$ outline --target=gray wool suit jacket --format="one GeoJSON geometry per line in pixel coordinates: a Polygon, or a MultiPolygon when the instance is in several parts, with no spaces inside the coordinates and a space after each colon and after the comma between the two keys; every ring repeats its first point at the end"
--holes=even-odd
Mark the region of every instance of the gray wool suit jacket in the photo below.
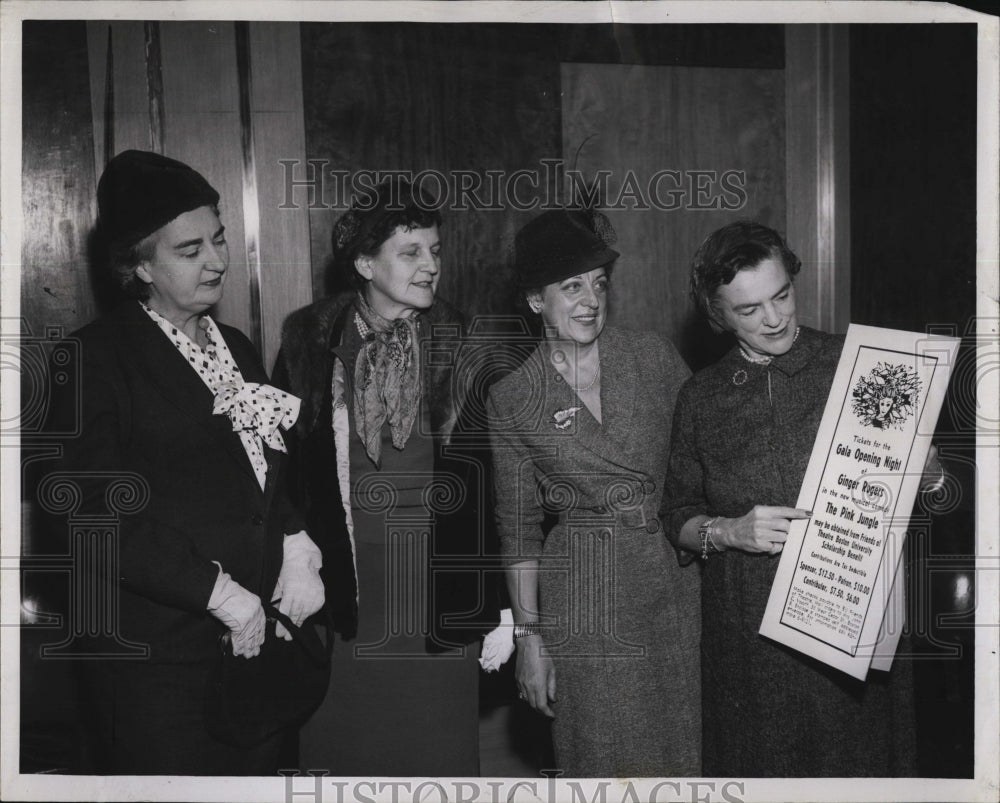
{"type": "Polygon", "coordinates": [[[546,510],[563,520],[585,518],[627,529],[642,529],[653,536],[662,533],[658,514],[668,457],[672,415],[678,389],[691,373],[672,344],[660,335],[606,327],[600,338],[601,400],[603,424],[599,424],[550,363],[551,343],[543,343],[520,368],[497,383],[490,391],[489,405],[497,487],[497,516],[503,554],[509,562],[542,556],[546,537],[541,527],[546,510]]]}

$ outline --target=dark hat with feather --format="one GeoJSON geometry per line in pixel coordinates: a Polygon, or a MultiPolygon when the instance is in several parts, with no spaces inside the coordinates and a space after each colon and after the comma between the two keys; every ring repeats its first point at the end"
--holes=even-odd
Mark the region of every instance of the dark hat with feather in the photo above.
{"type": "Polygon", "coordinates": [[[619,257],[619,253],[608,246],[616,240],[614,229],[604,215],[592,209],[561,209],[545,211],[524,226],[515,236],[515,276],[518,287],[522,289],[540,288],[612,263],[619,257]]]}

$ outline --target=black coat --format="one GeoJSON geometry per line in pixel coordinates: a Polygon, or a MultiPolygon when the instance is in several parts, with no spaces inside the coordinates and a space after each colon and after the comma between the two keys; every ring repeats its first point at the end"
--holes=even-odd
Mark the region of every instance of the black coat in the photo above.
{"type": "MultiPolygon", "coordinates": [[[[77,665],[81,678],[81,704],[94,771],[103,774],[214,775],[273,774],[277,765],[277,736],[249,750],[217,742],[206,730],[204,706],[210,673],[219,660],[219,638],[227,630],[206,608],[221,567],[243,586],[268,601],[280,571],[283,535],[303,530],[303,521],[288,501],[284,476],[286,455],[263,446],[269,470],[263,491],[242,445],[227,416],[212,414],[214,395],[139,305],[133,301],[71,336],[67,350],[75,355],[68,365],[57,365],[50,432],[77,434],[60,438],[63,452],[56,469],[40,482],[39,502],[50,510],[50,531],[78,553],[69,532],[111,531],[117,552],[117,577],[86,572],[80,562],[71,597],[71,623],[92,618],[84,602],[103,599],[101,608],[114,610],[111,632],[77,639],[65,647],[64,656],[87,654],[77,665]],[[94,592],[111,587],[118,595],[116,607],[94,592]],[[59,381],[59,375],[79,376],[79,384],[59,381]],[[146,656],[135,655],[136,646],[145,647],[146,656]]],[[[269,382],[251,343],[236,329],[218,326],[246,382],[269,382]]]]}
{"type": "MultiPolygon", "coordinates": [[[[423,398],[428,405],[435,442],[435,472],[457,476],[464,490],[464,501],[452,512],[436,514],[435,538],[430,559],[432,646],[467,643],[495,626],[499,619],[499,567],[489,497],[489,465],[484,416],[470,414],[476,402],[463,389],[463,372],[457,369],[463,353],[463,321],[460,313],[441,299],[417,319],[423,355],[434,355],[421,361],[423,398]]],[[[331,409],[331,385],[335,360],[352,361],[340,348],[352,307],[353,292],[320,300],[295,312],[285,321],[281,352],[274,370],[274,383],[302,399],[302,408],[290,442],[290,496],[304,512],[310,535],[323,551],[326,598],[337,629],[345,639],[353,638],[357,631],[357,581],[344,507],[337,480],[337,459],[331,409]]],[[[346,382],[354,381],[347,370],[346,382]]]]}
{"type": "MultiPolygon", "coordinates": [[[[242,444],[226,415],[212,415],[213,393],[137,303],[129,303],[75,333],[78,365],[65,367],[80,376],[79,394],[69,392],[55,398],[53,430],[78,429],[79,434],[63,441],[64,454],[57,467],[82,489],[80,503],[68,516],[105,515],[110,512],[106,495],[111,475],[132,472],[148,491],[148,502],[137,511],[120,513],[118,524],[120,619],[119,635],[127,641],[149,645],[149,660],[154,663],[200,662],[217,654],[219,636],[226,628],[206,610],[219,570],[214,560],[240,584],[267,600],[274,588],[281,563],[283,535],[303,530],[303,521],[288,502],[284,477],[286,455],[263,446],[269,466],[265,490],[261,489],[242,444]]],[[[251,343],[236,329],[218,326],[246,382],[269,382],[251,343]]],[[[120,497],[118,508],[128,507],[126,497],[120,497]]],[[[60,526],[67,528],[70,521],[63,515],[60,526]]]]}

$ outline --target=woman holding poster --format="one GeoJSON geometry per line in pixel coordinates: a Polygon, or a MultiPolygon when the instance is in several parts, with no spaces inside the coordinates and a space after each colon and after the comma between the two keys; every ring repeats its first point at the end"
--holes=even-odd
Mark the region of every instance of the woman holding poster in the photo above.
{"type": "MultiPolygon", "coordinates": [[[[757,635],[791,521],[810,517],[812,512],[794,508],[839,359],[844,338],[798,325],[793,281],[802,264],[775,231],[751,221],[738,221],[712,233],[696,253],[691,270],[691,296],[715,330],[732,332],[737,343],[723,359],[693,376],[681,390],[677,402],[663,512],[667,531],[685,563],[700,555],[704,569],[702,598],[703,768],[707,776],[784,777],[903,776],[915,773],[915,718],[911,664],[897,660],[889,673],[873,672],[865,683],[757,635]]],[[[927,460],[937,463],[933,448],[927,460]]]]}

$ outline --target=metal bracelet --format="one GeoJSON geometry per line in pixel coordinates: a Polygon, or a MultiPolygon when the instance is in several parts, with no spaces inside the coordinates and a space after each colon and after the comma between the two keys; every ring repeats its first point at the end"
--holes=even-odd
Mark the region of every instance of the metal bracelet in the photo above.
{"type": "Polygon", "coordinates": [[[701,524],[698,529],[701,541],[701,556],[702,560],[707,560],[710,552],[721,552],[715,544],[712,538],[712,528],[719,517],[714,517],[701,524]]]}
{"type": "Polygon", "coordinates": [[[540,635],[540,624],[537,622],[526,622],[524,623],[519,623],[514,625],[513,637],[515,640],[532,635],[540,635]]]}

